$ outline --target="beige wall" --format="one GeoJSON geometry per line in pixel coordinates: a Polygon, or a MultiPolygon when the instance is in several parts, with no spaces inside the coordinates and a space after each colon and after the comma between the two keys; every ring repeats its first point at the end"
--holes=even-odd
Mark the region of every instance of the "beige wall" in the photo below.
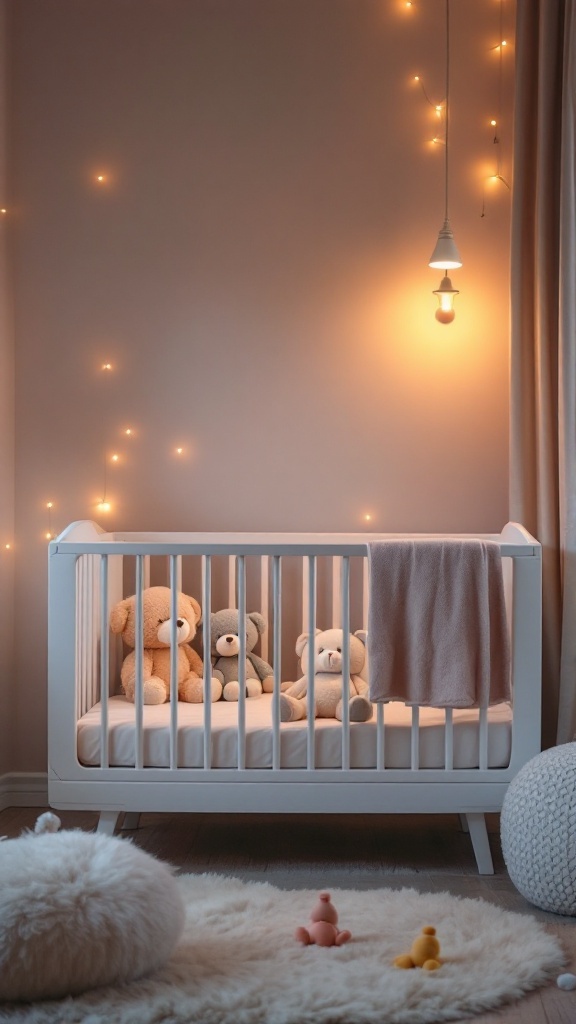
{"type": "MultiPolygon", "coordinates": [[[[453,5],[451,215],[465,266],[452,277],[461,290],[454,325],[438,326],[432,293],[442,276],[426,266],[443,218],[443,149],[429,145],[435,116],[411,76],[421,73],[432,98],[443,99],[443,2],[433,0],[409,11],[395,0],[13,0],[9,9],[13,60],[13,146],[17,355],[17,624],[18,689],[14,769],[41,770],[45,765],[46,501],[54,501],[53,526],[59,529],[75,518],[102,518],[94,509],[103,488],[105,457],[118,450],[123,462],[109,469],[110,526],[124,529],[363,530],[368,512],[375,530],[497,530],[507,518],[508,192],[492,189],[482,218],[482,178],[493,166],[494,149],[487,123],[497,104],[497,4],[465,0],[453,5]],[[129,444],[121,432],[129,425],[136,432],[129,444]]],[[[506,70],[506,108],[511,78],[506,70]]]]}
{"type": "MultiPolygon", "coordinates": [[[[14,584],[14,426],[14,351],[11,308],[11,293],[8,254],[8,222],[5,215],[0,214],[0,614],[0,650],[2,654],[0,661],[0,777],[9,770],[13,762],[13,724],[15,713],[14,584]]],[[[8,183],[6,157],[7,110],[7,66],[5,4],[0,2],[0,208],[5,208],[8,183]]]]}

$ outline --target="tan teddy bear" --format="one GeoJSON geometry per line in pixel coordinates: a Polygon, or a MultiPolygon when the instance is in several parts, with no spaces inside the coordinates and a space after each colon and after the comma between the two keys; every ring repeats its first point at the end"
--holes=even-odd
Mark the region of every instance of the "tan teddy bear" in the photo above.
{"type": "MultiPolygon", "coordinates": [[[[166,702],[170,695],[170,645],[171,623],[170,618],[171,592],[169,588],[160,586],[143,589],[143,704],[160,704],[166,702]]],[[[179,592],[177,598],[177,642],[178,698],[187,702],[200,702],[203,698],[203,662],[187,641],[192,640],[201,621],[201,608],[197,600],[179,592]]],[[[113,633],[120,634],[128,647],[135,647],[136,607],[135,595],[117,603],[110,613],[110,628],[113,633]]],[[[133,702],[135,698],[135,650],[124,659],[121,671],[122,687],[128,699],[133,702]]],[[[222,695],[222,684],[214,677],[211,681],[211,700],[216,702],[222,695]]]]}

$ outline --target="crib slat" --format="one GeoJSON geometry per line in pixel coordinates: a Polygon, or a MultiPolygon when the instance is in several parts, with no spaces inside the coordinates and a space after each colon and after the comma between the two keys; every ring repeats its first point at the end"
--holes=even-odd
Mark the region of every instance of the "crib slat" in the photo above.
{"type": "Polygon", "coordinates": [[[316,620],[316,557],[312,555],[308,557],[308,569],[307,573],[308,583],[308,624],[307,628],[308,636],[307,663],[303,668],[308,680],[307,705],[307,770],[312,771],[315,767],[315,688],[314,684],[315,668],[315,642],[316,620]]]}
{"type": "Polygon", "coordinates": [[[309,564],[308,559],[303,557],[302,560],[302,615],[301,632],[306,632],[309,627],[309,564]]]}
{"type": "Polygon", "coordinates": [[[485,770],[488,766],[488,710],[487,706],[479,707],[479,766],[480,770],[485,770]]]}
{"type": "Polygon", "coordinates": [[[281,556],[273,556],[273,620],[274,684],[272,702],[273,733],[272,738],[272,770],[279,770],[281,766],[280,709],[281,661],[281,628],[282,614],[281,581],[281,556]]]}
{"type": "Polygon", "coordinates": [[[362,628],[367,628],[368,618],[369,590],[369,572],[368,559],[367,555],[362,560],[362,628]]]}
{"type": "MultiPolygon", "coordinates": [[[[87,660],[89,675],[86,684],[86,691],[88,702],[86,710],[92,707],[99,698],[98,687],[98,653],[101,628],[98,609],[100,602],[100,575],[98,571],[98,556],[94,555],[88,557],[89,604],[87,610],[89,618],[87,660]]],[[[110,563],[107,570],[109,576],[110,563]]]]}
{"type": "Polygon", "coordinates": [[[453,738],[453,708],[445,708],[445,770],[453,770],[453,738]]]}
{"type": "Polygon", "coordinates": [[[228,608],[233,609],[237,608],[236,599],[236,556],[230,555],[228,559],[228,608]]]}
{"type": "Polygon", "coordinates": [[[260,649],[263,660],[268,661],[269,657],[269,643],[268,620],[269,596],[269,557],[265,555],[260,558],[260,608],[261,612],[266,619],[267,627],[260,640],[260,649]]]}
{"type": "Polygon", "coordinates": [[[210,770],[212,762],[211,709],[211,645],[210,624],[212,569],[212,555],[202,556],[202,598],[203,620],[203,674],[204,704],[203,761],[205,770],[210,770]]]}
{"type": "Polygon", "coordinates": [[[239,662],[238,681],[239,685],[238,708],[238,770],[244,770],[246,766],[246,630],[244,625],[246,613],[246,573],[245,556],[237,556],[238,609],[239,629],[239,662]]]}
{"type": "Polygon", "coordinates": [[[177,574],[178,570],[177,561],[177,556],[170,555],[170,685],[170,769],[178,768],[178,653],[177,630],[178,608],[177,574]]]}
{"type": "Polygon", "coordinates": [[[88,590],[89,578],[88,580],[86,561],[94,557],[84,555],[79,558],[77,564],[77,585],[79,595],[77,649],[77,662],[80,684],[80,707],[77,715],[84,715],[88,708],[87,700],[88,672],[88,649],[87,638],[90,634],[89,609],[92,596],[92,589],[88,590]]]}
{"type": "Polygon", "coordinates": [[[350,689],[350,633],[349,629],[350,619],[350,560],[348,556],[344,556],[340,561],[340,569],[339,574],[341,585],[341,620],[343,628],[342,653],[342,672],[343,684],[342,707],[342,769],[347,771],[350,767],[350,711],[349,707],[350,689]]]}
{"type": "Polygon", "coordinates": [[[411,735],[411,770],[419,770],[419,706],[412,706],[412,712],[411,735]]]}
{"type": "Polygon", "coordinates": [[[108,555],[102,555],[100,564],[101,572],[101,607],[100,611],[101,633],[100,680],[101,720],[100,748],[101,752],[101,767],[109,768],[109,732],[108,709],[109,681],[109,641],[108,618],[108,555]]]}
{"type": "Polygon", "coordinates": [[[376,739],[376,764],[377,770],[385,770],[385,736],[384,703],[381,702],[376,705],[377,734],[376,739]]]}
{"type": "Polygon", "coordinates": [[[144,767],[143,744],[143,670],[142,666],[143,656],[143,592],[145,581],[145,560],[143,556],[137,554],[135,564],[136,615],[135,658],[135,692],[134,696],[135,706],[135,768],[140,769],[144,767]]]}
{"type": "Polygon", "coordinates": [[[342,620],[342,559],[338,556],[332,557],[332,624],[333,628],[342,628],[343,624],[346,620],[342,620]]]}

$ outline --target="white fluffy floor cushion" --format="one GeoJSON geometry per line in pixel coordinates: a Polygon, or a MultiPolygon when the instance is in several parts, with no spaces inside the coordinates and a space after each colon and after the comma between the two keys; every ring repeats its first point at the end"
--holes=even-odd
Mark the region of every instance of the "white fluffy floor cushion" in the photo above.
{"type": "MultiPolygon", "coordinates": [[[[41,834],[30,833],[0,843],[0,1001],[29,1001],[77,994],[91,988],[133,980],[161,966],[167,960],[181,934],[184,922],[184,905],[171,868],[135,847],[130,841],[76,830],[41,834]]],[[[44,815],[37,824],[38,830],[60,827],[55,815],[44,815]]]]}

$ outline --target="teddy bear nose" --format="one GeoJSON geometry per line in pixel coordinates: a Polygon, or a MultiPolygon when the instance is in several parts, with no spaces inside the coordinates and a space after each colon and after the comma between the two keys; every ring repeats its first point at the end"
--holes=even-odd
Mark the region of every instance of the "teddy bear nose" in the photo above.
{"type": "Polygon", "coordinates": [[[183,626],[184,622],[184,620],[182,619],[177,619],[177,627],[180,628],[183,626]]]}
{"type": "Polygon", "coordinates": [[[233,641],[233,636],[227,636],[225,637],[226,643],[231,644],[233,641]]]}

